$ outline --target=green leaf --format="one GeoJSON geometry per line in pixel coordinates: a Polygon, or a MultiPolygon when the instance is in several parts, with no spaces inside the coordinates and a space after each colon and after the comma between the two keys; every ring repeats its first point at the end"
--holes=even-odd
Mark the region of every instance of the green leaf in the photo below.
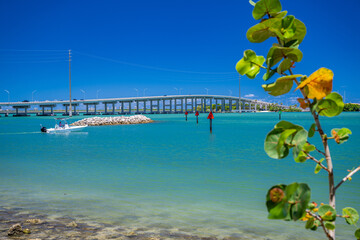
{"type": "Polygon", "coordinates": [[[294,21],[294,25],[296,29],[296,30],[293,36],[289,38],[286,38],[285,36],[286,43],[290,42],[294,40],[297,40],[299,45],[302,42],[306,34],[306,28],[305,24],[300,21],[301,20],[295,19],[294,21]]]}
{"type": "Polygon", "coordinates": [[[343,217],[345,217],[346,222],[351,225],[355,225],[358,221],[359,219],[359,215],[357,211],[356,210],[356,209],[349,207],[347,207],[343,209],[342,212],[343,217]]]}
{"type": "Polygon", "coordinates": [[[359,240],[360,238],[360,228],[358,228],[355,232],[354,234],[357,239],[359,240]]]}
{"type": "Polygon", "coordinates": [[[269,61],[270,67],[276,66],[275,65],[282,59],[286,57],[295,62],[300,62],[302,59],[303,55],[301,51],[299,49],[295,48],[285,47],[281,47],[277,45],[273,45],[275,46],[271,47],[267,55],[267,59],[272,59],[269,61]]]}
{"type": "Polygon", "coordinates": [[[277,18],[281,18],[281,19],[286,16],[287,12],[288,11],[281,11],[283,12],[274,13],[276,14],[271,14],[272,17],[277,18]]]}
{"type": "Polygon", "coordinates": [[[314,145],[307,143],[306,143],[302,146],[302,150],[305,152],[309,152],[308,153],[313,151],[317,149],[316,148],[314,145]]]}
{"type": "Polygon", "coordinates": [[[299,130],[303,129],[303,127],[298,125],[296,125],[290,122],[282,120],[283,121],[281,121],[275,125],[275,128],[290,129],[295,129],[299,130]]]}
{"type": "Polygon", "coordinates": [[[314,122],[310,127],[310,128],[308,132],[308,137],[310,137],[310,138],[314,136],[316,128],[316,124],[314,122]]]}
{"type": "Polygon", "coordinates": [[[243,57],[236,65],[236,69],[240,75],[245,75],[249,77],[251,79],[255,78],[258,73],[260,72],[260,66],[262,66],[265,61],[264,57],[262,56],[257,56],[255,52],[251,50],[246,50],[243,57]]]}
{"type": "Polygon", "coordinates": [[[296,27],[294,23],[295,21],[295,17],[290,15],[291,16],[286,16],[286,17],[282,19],[282,29],[281,29],[283,34],[286,39],[293,37],[295,35],[296,27]]]}
{"type": "Polygon", "coordinates": [[[283,185],[276,185],[270,188],[267,193],[266,200],[266,204],[268,212],[269,212],[268,217],[270,219],[284,219],[287,215],[287,209],[288,204],[286,200],[285,191],[286,185],[281,184],[283,185]]]}
{"type": "MultiPolygon", "coordinates": [[[[315,174],[319,173],[319,171],[323,168],[318,164],[317,164],[314,171],[315,174]]],[[[323,159],[325,158],[323,158],[319,160],[320,163],[325,160],[323,159]]]]}
{"type": "Polygon", "coordinates": [[[319,220],[315,220],[314,225],[311,229],[312,231],[316,231],[318,227],[319,225],[320,227],[321,223],[319,220]]]}
{"type": "Polygon", "coordinates": [[[312,218],[308,218],[310,219],[306,222],[305,227],[307,229],[311,229],[314,225],[315,220],[312,216],[312,218]]]}
{"type": "Polygon", "coordinates": [[[284,158],[288,155],[289,151],[289,147],[288,149],[287,145],[283,145],[279,150],[278,145],[278,143],[281,135],[284,130],[283,129],[275,128],[269,132],[266,137],[264,145],[264,149],[268,156],[275,159],[280,159],[284,158]]]}
{"type": "Polygon", "coordinates": [[[301,126],[293,124],[290,122],[285,121],[281,121],[275,125],[274,129],[269,132],[265,140],[264,147],[265,151],[269,157],[277,159],[281,159],[287,156],[289,152],[289,148],[296,146],[302,146],[306,142],[307,136],[307,132],[301,126]]]}
{"type": "Polygon", "coordinates": [[[292,65],[292,61],[288,58],[287,58],[283,60],[279,65],[277,69],[277,73],[280,75],[284,72],[290,69],[292,65]]]}
{"type": "Polygon", "coordinates": [[[297,130],[295,129],[287,129],[283,131],[280,136],[278,142],[277,146],[277,150],[279,157],[282,153],[284,148],[284,145],[286,145],[286,141],[288,138],[290,136],[295,133],[296,133],[297,130]]]}
{"type": "Polygon", "coordinates": [[[293,80],[281,80],[277,79],[276,82],[268,84],[263,84],[262,86],[266,92],[267,91],[270,95],[275,96],[279,96],[287,93],[292,89],[293,85],[293,80]]]}
{"type": "Polygon", "coordinates": [[[341,95],[335,92],[333,92],[331,93],[325,97],[325,99],[320,100],[316,107],[316,111],[322,116],[333,117],[339,115],[343,110],[344,104],[341,95]]]}
{"type": "Polygon", "coordinates": [[[336,217],[336,210],[329,205],[327,204],[326,204],[319,207],[318,213],[321,218],[326,221],[335,221],[336,217]]]}
{"type": "MultiPolygon", "coordinates": [[[[307,159],[307,155],[302,151],[301,151],[296,155],[298,156],[294,157],[295,162],[300,163],[302,163],[306,161],[307,159]]],[[[294,149],[293,152],[294,154],[294,149]]]]}
{"type": "Polygon", "coordinates": [[[281,31],[281,19],[277,18],[273,18],[266,20],[252,27],[248,30],[246,35],[248,40],[253,43],[260,43],[266,40],[270,37],[275,37],[281,34],[280,29],[281,31]]]}
{"type": "Polygon", "coordinates": [[[307,131],[303,129],[299,130],[298,130],[294,137],[291,141],[290,143],[294,146],[293,151],[293,157],[296,162],[304,162],[307,160],[307,156],[302,150],[305,143],[306,145],[307,139],[307,131]]]}
{"type": "Polygon", "coordinates": [[[341,128],[343,129],[332,129],[331,131],[332,137],[334,137],[335,142],[339,144],[341,144],[347,141],[349,137],[349,134],[352,134],[351,130],[350,130],[346,128],[341,128]]]}
{"type": "Polygon", "coordinates": [[[265,16],[267,14],[276,14],[281,11],[282,7],[280,1],[278,0],[261,0],[257,2],[253,10],[252,14],[255,20],[258,20],[265,16]]]}
{"type": "Polygon", "coordinates": [[[307,206],[310,201],[311,195],[311,191],[308,185],[304,183],[299,183],[298,187],[288,200],[289,204],[291,205],[290,210],[290,216],[292,220],[296,221],[301,218],[305,215],[307,206]]]}
{"type": "Polygon", "coordinates": [[[275,70],[268,69],[270,70],[266,72],[263,76],[263,80],[265,81],[271,78],[276,72],[275,70]]]}
{"type": "Polygon", "coordinates": [[[326,221],[324,224],[325,228],[329,230],[334,230],[335,228],[335,224],[331,222],[326,221]]]}

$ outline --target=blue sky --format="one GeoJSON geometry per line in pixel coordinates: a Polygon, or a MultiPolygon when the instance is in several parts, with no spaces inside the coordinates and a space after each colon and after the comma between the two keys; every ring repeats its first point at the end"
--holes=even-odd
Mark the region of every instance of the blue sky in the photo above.
{"type": "MultiPolygon", "coordinates": [[[[10,91],[10,101],[31,100],[33,91],[34,100],[68,99],[68,73],[67,50],[72,49],[72,89],[73,97],[79,99],[84,97],[80,89],[84,90],[86,98],[97,98],[116,97],[143,96],[144,92],[148,96],[178,94],[181,87],[181,94],[206,94],[206,87],[210,94],[229,95],[238,96],[238,75],[234,67],[245,49],[253,49],[260,55],[265,55],[274,40],[269,40],[261,44],[250,43],[246,38],[246,30],[257,23],[252,17],[252,7],[247,0],[207,1],[200,0],[150,1],[141,0],[127,1],[54,1],[0,0],[0,95],[0,101],[7,101],[8,96],[4,89],[10,91]]],[[[359,87],[359,62],[360,45],[359,21],[360,0],[351,0],[341,3],[335,0],[282,0],[283,8],[306,24],[308,30],[307,35],[300,47],[304,55],[302,62],[296,65],[294,72],[309,75],[320,67],[328,67],[334,71],[334,90],[346,95],[346,102],[360,102],[359,87]]],[[[241,95],[263,100],[281,102],[290,104],[298,94],[293,92],[285,98],[274,98],[266,94],[260,86],[264,82],[260,73],[254,81],[243,77],[241,81],[241,95]]]]}

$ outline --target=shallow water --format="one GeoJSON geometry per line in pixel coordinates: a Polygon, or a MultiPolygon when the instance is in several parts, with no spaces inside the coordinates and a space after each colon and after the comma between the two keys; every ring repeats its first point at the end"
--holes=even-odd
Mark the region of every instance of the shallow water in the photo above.
{"type": "MultiPolygon", "coordinates": [[[[291,158],[280,160],[271,160],[263,150],[263,141],[266,135],[278,121],[278,115],[274,113],[254,113],[234,114],[216,114],[213,123],[213,134],[209,134],[209,124],[205,114],[200,114],[198,126],[193,115],[189,115],[187,123],[182,115],[148,115],[157,122],[150,124],[89,127],[83,132],[67,134],[40,134],[40,124],[51,128],[54,124],[52,117],[0,118],[0,142],[1,146],[0,165],[0,206],[25,208],[31,211],[57,216],[66,215],[94,221],[119,225],[127,227],[143,227],[151,229],[170,229],[198,235],[223,237],[240,235],[250,239],[323,239],[323,234],[320,230],[315,234],[304,229],[302,222],[288,222],[268,220],[264,199],[268,188],[278,183],[307,182],[312,189],[312,200],[318,202],[327,202],[327,177],[324,171],[313,175],[315,164],[309,161],[302,164],[295,163],[291,158]]],[[[336,183],[347,174],[346,170],[359,165],[358,145],[360,141],[360,113],[344,113],[335,118],[321,118],[324,127],[329,134],[331,129],[337,127],[349,127],[353,133],[349,141],[341,145],[331,144],[332,156],[335,160],[336,183]]],[[[351,206],[360,210],[360,175],[354,175],[352,182],[343,184],[337,195],[337,208],[351,206]]],[[[283,113],[281,118],[302,125],[307,128],[312,124],[310,113],[283,113]]],[[[337,231],[338,239],[352,239],[355,229],[342,223],[340,218],[337,231]]],[[[310,141],[319,144],[318,135],[310,141]]],[[[73,121],[83,118],[77,115],[73,121]]]]}

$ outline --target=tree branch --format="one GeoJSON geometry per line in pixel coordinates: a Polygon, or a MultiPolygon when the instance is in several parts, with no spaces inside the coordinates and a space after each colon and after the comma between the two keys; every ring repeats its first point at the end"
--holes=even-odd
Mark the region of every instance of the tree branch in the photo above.
{"type": "Polygon", "coordinates": [[[328,172],[329,172],[329,169],[325,166],[318,160],[316,159],[308,153],[305,152],[308,157],[307,158],[312,160],[318,164],[319,164],[319,166],[328,172]]]}
{"type": "Polygon", "coordinates": [[[323,152],[317,148],[315,146],[316,151],[320,153],[324,156],[326,156],[324,152],[323,152]]]}
{"type": "Polygon", "coordinates": [[[334,240],[334,239],[329,233],[325,227],[324,222],[323,224],[323,219],[317,215],[313,213],[309,210],[306,210],[307,213],[318,220],[319,220],[324,231],[329,240],[334,240]]]}
{"type": "Polygon", "coordinates": [[[358,167],[352,171],[345,177],[339,182],[335,188],[335,192],[339,186],[340,187],[342,183],[343,183],[347,180],[354,174],[358,171],[360,170],[360,166],[358,167]]]}

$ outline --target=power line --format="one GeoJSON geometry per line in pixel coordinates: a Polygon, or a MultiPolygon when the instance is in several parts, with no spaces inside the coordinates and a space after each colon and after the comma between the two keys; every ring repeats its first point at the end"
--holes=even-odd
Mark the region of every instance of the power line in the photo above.
{"type": "Polygon", "coordinates": [[[0,49],[0,51],[7,51],[22,52],[66,52],[69,50],[38,50],[22,49],[0,49]]]}
{"type": "Polygon", "coordinates": [[[114,59],[90,54],[83,53],[76,51],[72,51],[75,53],[85,56],[112,62],[138,67],[162,71],[174,72],[185,73],[196,74],[200,74],[215,75],[234,74],[234,72],[203,72],[191,71],[174,69],[164,68],[153,66],[140,64],[127,62],[114,59]]]}

